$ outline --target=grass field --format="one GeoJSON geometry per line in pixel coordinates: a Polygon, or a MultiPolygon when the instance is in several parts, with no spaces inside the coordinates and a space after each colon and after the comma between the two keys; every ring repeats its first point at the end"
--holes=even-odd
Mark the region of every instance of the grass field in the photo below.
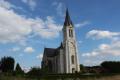
{"type": "Polygon", "coordinates": [[[0,80],[120,80],[120,75],[116,75],[106,76],[101,76],[97,77],[99,76],[95,77],[96,76],[90,77],[89,76],[85,77],[86,76],[79,78],[63,78],[65,77],[59,78],[58,76],[58,79],[53,78],[55,77],[49,78],[38,78],[40,79],[34,78],[28,78],[17,76],[18,77],[14,76],[2,76],[4,75],[0,76],[0,80]]]}

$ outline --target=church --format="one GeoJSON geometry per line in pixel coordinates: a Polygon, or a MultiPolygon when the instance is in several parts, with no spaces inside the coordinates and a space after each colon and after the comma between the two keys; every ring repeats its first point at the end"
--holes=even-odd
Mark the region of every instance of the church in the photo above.
{"type": "Polygon", "coordinates": [[[44,70],[45,67],[46,69],[47,70],[51,73],[71,73],[80,72],[79,62],[78,57],[78,53],[76,41],[75,34],[74,26],[70,18],[68,10],[66,10],[66,15],[62,31],[63,33],[63,40],[58,48],[44,48],[43,58],[42,59],[41,66],[44,70]]]}

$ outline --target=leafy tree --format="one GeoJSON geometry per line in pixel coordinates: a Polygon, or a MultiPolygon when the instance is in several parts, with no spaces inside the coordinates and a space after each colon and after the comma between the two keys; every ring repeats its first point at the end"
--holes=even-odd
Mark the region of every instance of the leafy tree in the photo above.
{"type": "Polygon", "coordinates": [[[18,62],[15,69],[16,74],[23,74],[24,72],[21,68],[18,62]]]}
{"type": "Polygon", "coordinates": [[[80,64],[80,72],[83,73],[85,72],[85,68],[83,64],[80,64]]]}
{"type": "Polygon", "coordinates": [[[14,58],[10,57],[3,57],[0,62],[0,68],[2,72],[13,72],[14,68],[15,61],[14,58]]]}

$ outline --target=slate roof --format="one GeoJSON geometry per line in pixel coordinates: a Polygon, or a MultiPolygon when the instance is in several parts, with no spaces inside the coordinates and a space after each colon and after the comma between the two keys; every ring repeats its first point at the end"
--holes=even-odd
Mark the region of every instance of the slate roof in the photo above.
{"type": "Polygon", "coordinates": [[[64,25],[65,26],[73,25],[69,15],[68,8],[66,11],[66,15],[64,25]]]}
{"type": "Polygon", "coordinates": [[[59,50],[62,49],[63,49],[63,45],[61,41],[61,45],[57,48],[44,48],[44,55],[48,57],[53,57],[58,55],[59,54],[59,50]]]}
{"type": "Polygon", "coordinates": [[[57,49],[51,48],[45,48],[44,51],[45,56],[49,57],[53,57],[57,55],[57,49]]]}

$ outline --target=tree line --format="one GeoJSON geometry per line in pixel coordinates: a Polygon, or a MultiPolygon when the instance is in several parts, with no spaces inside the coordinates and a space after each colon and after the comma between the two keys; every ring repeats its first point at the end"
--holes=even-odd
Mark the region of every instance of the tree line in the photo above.
{"type": "Polygon", "coordinates": [[[109,73],[120,73],[120,61],[106,61],[102,63],[101,62],[101,66],[106,69],[109,73]]]}
{"type": "Polygon", "coordinates": [[[106,61],[102,62],[100,65],[96,66],[85,66],[81,64],[80,67],[81,73],[102,73],[100,74],[105,73],[120,73],[120,61],[106,61]]]}

